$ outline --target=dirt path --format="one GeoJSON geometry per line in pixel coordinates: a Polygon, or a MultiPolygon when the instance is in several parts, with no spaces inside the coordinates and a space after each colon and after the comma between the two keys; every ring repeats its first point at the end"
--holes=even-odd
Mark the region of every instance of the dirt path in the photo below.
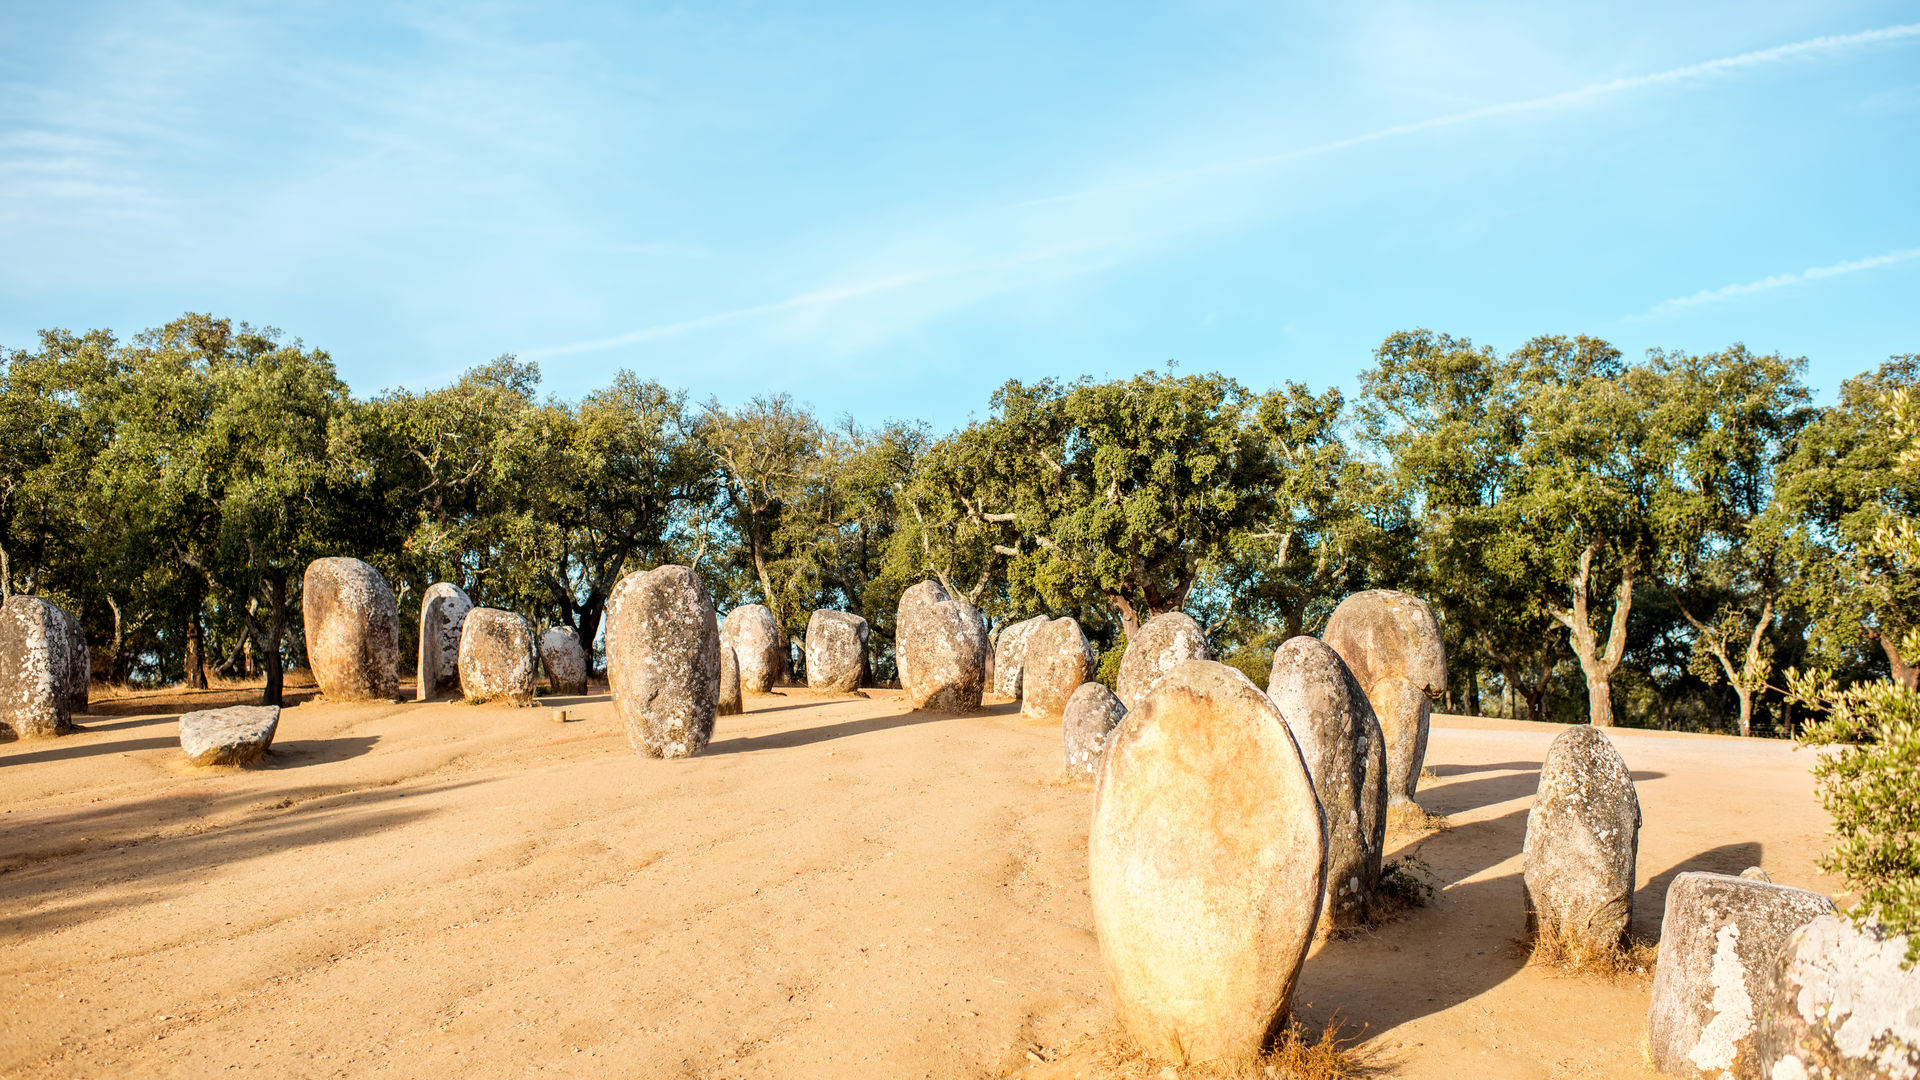
{"type": "MultiPolygon", "coordinates": [[[[242,770],[193,770],[179,754],[174,711],[91,718],[76,737],[0,746],[0,1075],[29,1077],[348,1076],[936,1077],[1086,1075],[1086,1040],[1109,1023],[1085,888],[1086,790],[1059,783],[1058,727],[1021,719],[1010,705],[969,719],[916,716],[885,690],[868,699],[815,699],[796,691],[752,699],[700,758],[668,763],[636,757],[603,696],[567,702],[576,722],[551,724],[545,711],[439,703],[350,707],[312,702],[285,710],[270,765],[242,770]]],[[[1416,845],[1442,890],[1431,906],[1362,938],[1325,943],[1307,962],[1298,1003],[1308,1019],[1364,1027],[1381,1058],[1409,1077],[1641,1077],[1646,985],[1596,985],[1522,966],[1518,853],[1525,816],[1552,726],[1440,718],[1421,801],[1454,824],[1416,845]]],[[[1623,733],[1617,741],[1638,779],[1645,814],[1637,929],[1655,935],[1664,886],[1679,869],[1766,866],[1778,881],[1833,890],[1813,867],[1825,833],[1802,754],[1777,743],[1623,733]]]]}

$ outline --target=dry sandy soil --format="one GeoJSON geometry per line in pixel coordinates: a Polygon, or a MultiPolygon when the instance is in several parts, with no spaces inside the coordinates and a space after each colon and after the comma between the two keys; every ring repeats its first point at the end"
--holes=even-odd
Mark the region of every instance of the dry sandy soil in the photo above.
{"type": "MultiPolygon", "coordinates": [[[[1021,718],[1010,704],[963,718],[911,714],[894,694],[827,700],[789,691],[751,699],[700,758],[666,763],[636,756],[604,695],[564,701],[574,721],[551,723],[549,711],[452,703],[339,706],[313,700],[285,710],[272,756],[259,768],[193,769],[177,748],[177,714],[245,694],[137,695],[106,704],[71,738],[0,746],[0,1075],[84,1077],[324,1076],[1091,1077],[1110,1021],[1085,888],[1089,790],[1061,783],[1058,727],[1021,718]]],[[[1337,1017],[1392,1074],[1413,1077],[1642,1077],[1646,980],[1610,984],[1525,965],[1519,875],[1523,823],[1553,726],[1438,717],[1421,802],[1453,823],[1448,831],[1395,838],[1429,864],[1439,892],[1432,904],[1361,937],[1322,943],[1306,962],[1296,1006],[1316,1026],[1337,1017]]],[[[1635,930],[1656,937],[1665,887],[1679,870],[1766,867],[1778,882],[1836,890],[1814,867],[1827,829],[1808,780],[1809,753],[1775,742],[1621,732],[1615,739],[1638,780],[1644,813],[1635,930]]]]}

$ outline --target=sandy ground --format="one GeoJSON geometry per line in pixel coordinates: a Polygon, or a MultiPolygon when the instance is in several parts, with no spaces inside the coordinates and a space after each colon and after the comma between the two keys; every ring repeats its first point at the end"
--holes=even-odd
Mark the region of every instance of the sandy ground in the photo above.
{"type": "MultiPolygon", "coordinates": [[[[131,697],[59,741],[0,745],[0,1075],[25,1077],[384,1076],[899,1077],[1088,1076],[1101,1032],[1111,1027],[1085,886],[1089,790],[1061,783],[1058,725],[1022,719],[1010,704],[964,719],[910,714],[894,694],[827,700],[789,691],[751,699],[700,758],[666,763],[635,756],[604,695],[567,701],[573,722],[551,723],[548,710],[446,703],[344,706],[312,701],[285,710],[270,762],[248,769],[193,769],[177,749],[177,714],[222,698],[131,697]]],[[[1367,935],[1320,944],[1303,971],[1297,1012],[1365,1035],[1376,1062],[1405,1077],[1642,1077],[1647,982],[1601,983],[1524,965],[1519,874],[1523,824],[1553,726],[1437,717],[1421,801],[1453,827],[1396,841],[1432,867],[1435,902],[1367,935]]],[[[1766,867],[1779,882],[1836,890],[1814,867],[1827,828],[1807,776],[1810,754],[1773,741],[1618,733],[1644,807],[1635,929],[1656,937],[1665,886],[1679,870],[1766,867]]]]}

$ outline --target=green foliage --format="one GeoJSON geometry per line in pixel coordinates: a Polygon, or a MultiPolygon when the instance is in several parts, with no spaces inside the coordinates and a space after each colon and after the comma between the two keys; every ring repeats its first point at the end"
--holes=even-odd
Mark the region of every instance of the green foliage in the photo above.
{"type": "Polygon", "coordinates": [[[1101,653],[1098,661],[1095,680],[1110,690],[1117,690],[1117,679],[1120,665],[1124,657],[1126,646],[1126,639],[1123,635],[1116,644],[1101,653]]]}
{"type": "Polygon", "coordinates": [[[1263,691],[1267,689],[1272,670],[1273,648],[1254,645],[1241,647],[1226,655],[1219,657],[1219,661],[1238,670],[1263,691]]]}

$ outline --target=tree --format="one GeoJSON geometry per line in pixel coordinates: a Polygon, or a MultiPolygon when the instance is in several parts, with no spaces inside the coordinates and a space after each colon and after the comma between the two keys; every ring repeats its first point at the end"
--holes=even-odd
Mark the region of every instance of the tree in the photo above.
{"type": "Polygon", "coordinates": [[[782,626],[789,626],[799,613],[784,609],[768,568],[774,557],[770,544],[788,502],[793,499],[820,452],[822,434],[815,418],[786,395],[756,396],[740,409],[727,411],[716,401],[708,403],[702,423],[702,435],[719,465],[725,497],[735,531],[747,541],[749,560],[762,597],[782,626]]]}

